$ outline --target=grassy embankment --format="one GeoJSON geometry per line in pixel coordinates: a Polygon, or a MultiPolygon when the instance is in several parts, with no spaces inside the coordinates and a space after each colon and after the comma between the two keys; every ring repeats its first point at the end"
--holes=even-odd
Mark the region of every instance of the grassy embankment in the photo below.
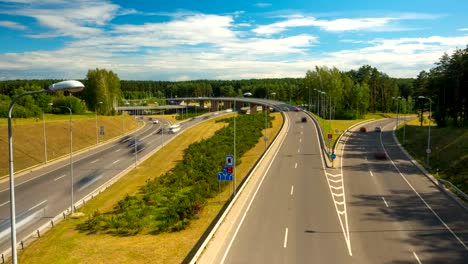
{"type": "MultiPolygon", "coordinates": [[[[175,263],[181,263],[185,257],[208,227],[229,197],[232,188],[227,188],[219,195],[209,200],[197,219],[190,223],[189,227],[183,231],[156,235],[143,234],[132,236],[98,235],[89,235],[77,231],[76,226],[87,219],[67,219],[32,244],[19,254],[19,262],[24,263],[175,263]]],[[[218,130],[226,125],[222,123],[215,123],[214,120],[209,120],[186,131],[116,183],[79,210],[89,215],[98,209],[102,212],[110,210],[121,199],[127,194],[136,193],[143,184],[150,178],[158,177],[175,166],[182,156],[185,149],[192,143],[211,136],[218,130]]],[[[247,152],[240,160],[240,164],[237,168],[237,184],[242,181],[264,151],[264,142],[262,136],[255,147],[247,152]]],[[[273,127],[267,130],[268,138],[273,139],[280,129],[283,120],[280,113],[271,113],[276,117],[273,121],[273,127]]]]}
{"type": "MultiPolygon", "coordinates": [[[[13,134],[14,156],[14,167],[16,172],[45,162],[44,149],[44,131],[42,119],[31,118],[25,119],[16,118],[12,120],[13,134]]],[[[69,115],[61,115],[45,114],[46,125],[47,158],[48,162],[69,154],[70,150],[69,115]]],[[[88,114],[84,115],[72,115],[73,147],[73,152],[96,145],[96,122],[94,114],[88,114]]],[[[100,142],[122,135],[124,129],[126,133],[136,128],[136,123],[133,117],[129,116],[114,116],[108,117],[98,116],[98,126],[104,126],[105,134],[99,138],[100,142]]],[[[3,118],[0,121],[0,152],[3,158],[0,161],[0,177],[8,174],[8,135],[7,119],[3,118]]]]}
{"type": "Polygon", "coordinates": [[[371,114],[367,114],[364,119],[350,120],[331,120],[331,124],[329,119],[323,119],[314,114],[315,118],[319,121],[320,126],[322,129],[323,136],[326,142],[327,146],[329,146],[328,138],[327,137],[330,132],[332,134],[332,138],[331,147],[335,146],[337,140],[340,135],[347,129],[351,126],[363,121],[371,119],[379,119],[396,117],[396,114],[388,113],[375,113],[371,114]]]}
{"type": "MultiPolygon", "coordinates": [[[[468,129],[464,128],[447,127],[443,128],[437,128],[432,120],[431,125],[431,141],[430,168],[427,167],[426,160],[427,156],[426,152],[427,146],[429,121],[425,117],[422,128],[418,119],[407,122],[404,148],[422,165],[433,175],[450,181],[463,191],[468,194],[468,168],[466,165],[468,162],[468,129]]],[[[403,143],[403,124],[400,125],[397,131],[397,136],[400,142],[403,143]]]]}

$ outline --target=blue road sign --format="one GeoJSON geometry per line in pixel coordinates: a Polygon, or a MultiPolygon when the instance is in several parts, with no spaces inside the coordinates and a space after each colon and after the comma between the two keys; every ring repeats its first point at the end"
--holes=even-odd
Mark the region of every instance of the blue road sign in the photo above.
{"type": "Polygon", "coordinates": [[[336,154],[334,153],[333,154],[332,152],[331,157],[333,161],[336,157],[336,154]]]}
{"type": "Polygon", "coordinates": [[[218,180],[223,181],[230,181],[234,180],[232,178],[232,174],[229,174],[224,172],[220,172],[219,174],[218,172],[218,180]]]}

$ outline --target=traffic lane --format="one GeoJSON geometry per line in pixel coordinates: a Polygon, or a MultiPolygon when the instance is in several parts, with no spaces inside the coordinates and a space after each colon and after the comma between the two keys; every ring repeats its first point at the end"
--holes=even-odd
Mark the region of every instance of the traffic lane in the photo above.
{"type": "Polygon", "coordinates": [[[244,221],[240,223],[240,228],[228,252],[225,252],[225,259],[224,263],[284,263],[285,252],[284,247],[285,231],[287,227],[287,209],[290,197],[289,196],[291,183],[290,179],[290,171],[294,164],[294,157],[297,153],[297,145],[293,146],[287,143],[292,140],[295,141],[297,131],[290,129],[287,134],[282,146],[266,175],[262,183],[261,187],[256,194],[249,210],[245,212],[246,215],[244,221]]]}
{"type": "MultiPolygon", "coordinates": [[[[65,155],[63,160],[55,163],[50,164],[50,163],[40,168],[34,170],[23,175],[19,177],[15,175],[15,187],[25,182],[29,181],[33,178],[46,176],[55,171],[64,167],[69,166],[69,159],[65,155]]],[[[95,148],[85,152],[76,154],[73,155],[74,162],[78,161],[82,159],[92,159],[97,156],[102,155],[103,152],[109,151],[109,149],[119,145],[119,141],[108,144],[103,144],[95,148]]],[[[3,180],[5,181],[0,182],[0,190],[9,189],[9,184],[8,180],[3,180]]],[[[135,133],[146,135],[146,134],[153,129],[151,126],[147,126],[143,131],[139,131],[135,133]]]]}
{"type": "MultiPolygon", "coordinates": [[[[440,260],[445,259],[451,262],[457,263],[466,259],[466,252],[459,248],[461,244],[457,245],[457,241],[452,234],[452,239],[446,235],[451,233],[447,230],[443,231],[443,225],[434,215],[409,186],[404,179],[393,166],[390,161],[377,161],[370,159],[373,175],[380,185],[385,187],[382,196],[384,196],[386,206],[381,209],[378,214],[369,215],[369,217],[376,221],[392,221],[400,223],[401,226],[399,230],[405,231],[406,236],[399,240],[401,244],[412,250],[412,252],[407,253],[405,260],[415,258],[415,253],[420,259],[429,260],[440,260]],[[433,237],[438,235],[438,246],[433,247],[433,240],[424,239],[427,233],[433,237]],[[441,252],[441,248],[445,253],[441,252]]],[[[364,207],[371,207],[375,206],[373,202],[384,201],[380,195],[362,195],[355,197],[359,199],[355,203],[364,207]]],[[[402,167],[409,172],[413,172],[416,180],[427,180],[416,168],[409,163],[402,167]]],[[[436,192],[437,197],[442,194],[436,190],[434,185],[430,186],[436,192]]],[[[382,136],[384,137],[387,133],[385,128],[382,136]]],[[[461,230],[467,230],[465,226],[462,226],[461,230]]],[[[374,146],[376,141],[372,141],[374,146]]],[[[461,222],[459,217],[457,222],[461,222]]],[[[363,143],[357,143],[358,146],[363,143]]],[[[452,212],[452,217],[454,211],[448,210],[452,212]]]]}
{"type": "MultiPolygon", "coordinates": [[[[418,245],[421,251],[428,257],[443,257],[453,263],[461,263],[468,258],[468,224],[465,219],[468,219],[468,211],[462,207],[443,191],[442,191],[415,166],[408,160],[406,156],[396,144],[393,140],[393,135],[389,133],[382,134],[382,139],[388,154],[398,169],[394,169],[398,175],[401,185],[406,188],[394,187],[393,191],[397,193],[406,192],[412,194],[414,199],[418,201],[420,205],[419,211],[415,207],[409,212],[405,219],[410,219],[422,233],[420,234],[414,234],[412,243],[418,245]],[[438,237],[439,244],[435,245],[429,242],[425,236],[426,231],[430,233],[430,237],[434,238],[438,237]]],[[[404,204],[409,201],[401,199],[402,194],[394,197],[400,204],[404,204]]],[[[405,207],[410,208],[411,204],[405,207]]]]}
{"type": "MultiPolygon", "coordinates": [[[[403,243],[409,237],[405,229],[400,222],[396,221],[386,216],[385,211],[388,210],[387,203],[388,198],[383,185],[379,183],[380,172],[380,168],[375,164],[373,155],[368,155],[368,150],[377,148],[378,141],[375,133],[363,133],[357,132],[350,135],[345,146],[343,161],[343,172],[345,180],[346,197],[348,212],[351,244],[353,251],[352,263],[391,263],[397,260],[410,263],[415,261],[412,249],[403,243]]],[[[380,166],[389,166],[385,164],[380,166]]]]}
{"type": "Polygon", "coordinates": [[[349,263],[350,259],[345,239],[331,194],[324,168],[319,144],[317,138],[316,128],[312,122],[308,122],[304,127],[304,135],[302,139],[302,151],[297,156],[298,161],[297,170],[293,178],[294,190],[292,197],[292,212],[290,221],[291,231],[291,236],[288,242],[288,252],[291,257],[284,263],[349,263]]]}
{"type": "MultiPolygon", "coordinates": [[[[321,186],[316,181],[324,183],[324,170],[320,160],[320,151],[317,145],[317,137],[311,126],[306,126],[300,123],[295,123],[289,131],[285,140],[252,205],[227,256],[227,263],[307,263],[312,260],[329,261],[344,261],[343,256],[346,258],[347,251],[330,196],[327,185],[321,186]],[[328,202],[328,206],[325,210],[322,206],[328,202]],[[345,254],[335,254],[340,250],[345,254]],[[299,128],[309,127],[308,131],[299,128]],[[324,249],[325,244],[331,250],[324,249]],[[316,197],[316,194],[321,192],[320,197],[316,197]],[[318,180],[313,177],[318,175],[318,180]]],[[[293,125],[297,114],[292,114],[293,125]]]]}

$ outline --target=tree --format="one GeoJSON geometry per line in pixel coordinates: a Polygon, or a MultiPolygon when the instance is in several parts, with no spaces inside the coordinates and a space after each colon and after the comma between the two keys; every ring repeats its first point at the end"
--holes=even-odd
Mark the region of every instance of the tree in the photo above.
{"type": "Polygon", "coordinates": [[[94,111],[96,109],[100,114],[105,115],[115,114],[115,109],[122,98],[122,94],[120,86],[120,80],[116,74],[111,71],[108,71],[104,69],[97,69],[93,70],[89,70],[85,82],[85,88],[83,91],[83,96],[87,104],[88,110],[94,111]]]}

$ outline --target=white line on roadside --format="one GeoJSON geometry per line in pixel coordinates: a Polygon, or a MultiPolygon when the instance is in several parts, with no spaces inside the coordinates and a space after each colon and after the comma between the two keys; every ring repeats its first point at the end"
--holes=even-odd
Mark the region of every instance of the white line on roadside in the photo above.
{"type": "Polygon", "coordinates": [[[6,202],[2,204],[0,204],[0,207],[5,205],[9,203],[9,201],[6,202]]]}
{"type": "Polygon", "coordinates": [[[413,254],[419,264],[422,264],[420,260],[415,252],[413,252],[413,254]]]}
{"type": "Polygon", "coordinates": [[[384,197],[382,197],[384,204],[385,202],[386,207],[389,207],[387,202],[386,201],[384,197]]]}
{"type": "Polygon", "coordinates": [[[31,211],[37,207],[38,207],[43,204],[47,202],[47,200],[45,200],[41,202],[27,210],[30,211],[31,211]]]}
{"type": "Polygon", "coordinates": [[[297,163],[295,163],[295,168],[297,168],[297,163]]]}
{"type": "MultiPolygon", "coordinates": [[[[239,223],[231,238],[231,239],[225,251],[220,263],[223,264],[237,235],[250,208],[262,184],[272,165],[275,160],[277,155],[283,144],[286,137],[287,137],[288,133],[286,133],[282,140],[281,140],[279,148],[277,148],[266,169],[265,170],[261,179],[257,186],[257,187],[251,198],[239,223]]],[[[290,126],[289,124],[288,129],[288,131],[290,126]]]]}
{"type": "Polygon", "coordinates": [[[288,228],[285,229],[284,244],[283,245],[285,249],[287,246],[288,232],[288,228]]]}
{"type": "Polygon", "coordinates": [[[121,160],[117,160],[112,163],[113,164],[115,164],[119,162],[121,160]]]}
{"type": "Polygon", "coordinates": [[[64,174],[54,179],[54,181],[56,181],[66,176],[66,174],[64,174]]]}
{"type": "Polygon", "coordinates": [[[117,152],[121,151],[121,148],[120,148],[116,150],[114,151],[117,152]]]}
{"type": "Polygon", "coordinates": [[[374,176],[371,170],[369,170],[370,175],[373,177],[374,177],[374,176]]]}
{"type": "Polygon", "coordinates": [[[93,164],[100,160],[101,159],[95,159],[97,160],[93,160],[91,163],[93,164]]]}
{"type": "Polygon", "coordinates": [[[292,196],[294,191],[294,187],[292,184],[291,189],[290,195],[292,196]]]}
{"type": "Polygon", "coordinates": [[[404,175],[396,165],[389,155],[383,143],[382,138],[382,132],[380,135],[380,139],[381,145],[387,157],[389,157],[390,161],[399,174],[404,180],[408,185],[420,199],[425,205],[433,214],[444,226],[457,240],[467,251],[468,247],[455,233],[439,216],[433,209],[424,199],[416,190],[410,183],[404,175]]]}

